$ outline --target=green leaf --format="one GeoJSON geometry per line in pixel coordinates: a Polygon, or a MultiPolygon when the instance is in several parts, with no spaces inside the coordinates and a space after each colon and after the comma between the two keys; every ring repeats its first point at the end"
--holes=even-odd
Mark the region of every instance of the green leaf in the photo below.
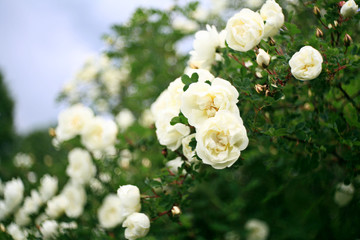
{"type": "Polygon", "coordinates": [[[295,24],[294,24],[286,22],[285,25],[289,32],[289,35],[294,35],[302,32],[301,31],[295,24]]]}
{"type": "Polygon", "coordinates": [[[196,139],[195,138],[195,137],[191,139],[189,143],[190,148],[191,146],[192,151],[194,151],[196,147],[197,143],[196,139]]]}
{"type": "Polygon", "coordinates": [[[350,103],[349,102],[346,106],[345,104],[344,111],[343,109],[344,116],[347,122],[350,126],[356,127],[360,127],[360,122],[358,120],[358,115],[356,110],[354,106],[350,103]]]}
{"type": "Polygon", "coordinates": [[[170,123],[172,126],[178,123],[185,124],[183,125],[188,125],[188,120],[182,113],[181,111],[178,116],[172,118],[170,122],[170,123]]]}

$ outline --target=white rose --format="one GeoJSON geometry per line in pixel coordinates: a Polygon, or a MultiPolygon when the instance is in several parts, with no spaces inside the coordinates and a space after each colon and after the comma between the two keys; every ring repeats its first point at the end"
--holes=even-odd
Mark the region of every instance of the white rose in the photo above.
{"type": "Polygon", "coordinates": [[[189,135],[186,137],[182,139],[182,150],[184,155],[188,160],[189,162],[193,162],[197,161],[197,158],[193,156],[195,156],[195,150],[191,150],[193,149],[189,146],[190,141],[194,138],[195,138],[196,133],[189,135]]]}
{"type": "Polygon", "coordinates": [[[68,156],[69,161],[69,165],[67,167],[66,172],[69,177],[76,182],[81,184],[85,184],[89,182],[91,178],[95,176],[96,172],[96,168],[92,161],[91,155],[90,155],[88,151],[78,148],[72,149],[68,156]]]}
{"type": "Polygon", "coordinates": [[[241,118],[227,111],[222,110],[217,112],[218,113],[214,117],[207,120],[197,129],[196,136],[197,143],[196,150],[197,155],[202,159],[203,163],[211,165],[214,169],[222,169],[226,167],[229,167],[235,163],[240,156],[240,152],[246,148],[248,144],[248,139],[246,131],[241,118]]]}
{"type": "Polygon", "coordinates": [[[259,53],[257,54],[256,61],[257,62],[259,66],[266,68],[270,63],[270,55],[262,49],[259,49],[259,53]]]}
{"type": "Polygon", "coordinates": [[[197,128],[201,126],[203,122],[210,118],[214,117],[218,111],[223,110],[227,110],[235,115],[239,115],[239,111],[236,105],[237,99],[239,95],[236,89],[227,81],[223,79],[219,78],[215,78],[210,86],[208,83],[200,82],[192,83],[182,97],[181,111],[188,119],[189,124],[197,128]]]}
{"type": "Polygon", "coordinates": [[[72,182],[69,182],[64,188],[61,194],[67,199],[67,204],[65,208],[65,213],[68,217],[75,218],[79,217],[83,212],[85,204],[87,199],[85,190],[83,186],[72,182]]]}
{"type": "Polygon", "coordinates": [[[64,110],[59,114],[58,119],[58,125],[56,129],[56,137],[60,142],[68,140],[72,138],[81,133],[86,123],[93,118],[94,115],[91,109],[82,105],[83,104],[78,104],[64,110]]]}
{"type": "Polygon", "coordinates": [[[118,190],[117,189],[117,194],[120,199],[122,210],[123,217],[126,217],[135,212],[139,212],[141,208],[140,197],[140,193],[139,188],[133,185],[123,185],[125,186],[120,186],[118,190]]]}
{"type": "Polygon", "coordinates": [[[9,213],[13,211],[22,201],[23,200],[24,188],[23,181],[22,183],[21,179],[17,178],[18,179],[13,179],[10,181],[6,182],[4,189],[4,197],[5,203],[7,210],[9,213]]]}
{"type": "Polygon", "coordinates": [[[267,224],[263,221],[256,219],[252,219],[248,221],[247,221],[245,225],[245,229],[248,231],[247,240],[265,240],[268,236],[269,232],[269,228],[267,224]]]}
{"type": "Polygon", "coordinates": [[[41,224],[40,229],[40,231],[44,239],[56,239],[56,238],[58,234],[58,229],[59,227],[58,223],[54,220],[46,220],[41,224]]]}
{"type": "Polygon", "coordinates": [[[28,233],[24,230],[20,230],[22,229],[17,225],[15,223],[11,223],[11,224],[7,226],[7,231],[11,236],[14,240],[26,240],[27,238],[28,233]]]}
{"type": "Polygon", "coordinates": [[[349,0],[341,7],[340,14],[345,18],[354,16],[357,12],[359,7],[358,6],[354,0],[349,0]]]}
{"type": "Polygon", "coordinates": [[[272,37],[278,34],[280,28],[283,26],[284,22],[284,16],[282,12],[282,9],[279,4],[276,3],[275,0],[267,0],[265,4],[261,7],[260,14],[264,21],[266,22],[264,28],[264,33],[263,38],[272,37]]]}
{"type": "Polygon", "coordinates": [[[59,195],[54,197],[47,202],[47,206],[45,210],[46,214],[51,218],[57,218],[61,216],[65,211],[66,206],[67,208],[68,203],[68,199],[63,195],[59,195]]]}
{"type": "Polygon", "coordinates": [[[126,72],[120,71],[119,69],[112,67],[108,67],[102,70],[101,79],[102,80],[105,86],[107,91],[112,95],[114,95],[119,94],[120,90],[121,82],[123,82],[126,77],[127,77],[126,72]]]}
{"type": "Polygon", "coordinates": [[[156,126],[156,134],[159,141],[161,145],[163,145],[174,151],[175,150],[181,145],[182,138],[190,134],[190,128],[184,124],[178,123],[174,125],[169,124],[174,117],[178,116],[179,111],[169,109],[168,111],[162,113],[159,117],[155,124],[156,126]]]}
{"type": "Polygon", "coordinates": [[[154,117],[150,109],[145,109],[142,113],[141,118],[140,116],[139,123],[144,127],[151,127],[154,123],[155,122],[154,117]]]}
{"type": "Polygon", "coordinates": [[[353,197],[354,192],[354,188],[352,184],[346,185],[343,183],[339,183],[337,186],[336,193],[335,191],[334,199],[335,203],[341,207],[345,206],[348,204],[349,204],[353,197]]]}
{"type": "Polygon", "coordinates": [[[99,69],[97,65],[96,67],[96,61],[94,57],[90,57],[85,63],[83,67],[80,71],[78,71],[76,75],[76,79],[82,81],[86,82],[90,82],[94,80],[96,77],[97,73],[99,69]]]}
{"type": "Polygon", "coordinates": [[[264,0],[244,0],[244,5],[249,8],[255,10],[259,8],[264,2],[264,0]]]}
{"type": "Polygon", "coordinates": [[[145,214],[141,213],[133,213],[125,220],[122,226],[126,228],[125,231],[125,238],[131,240],[133,240],[146,236],[149,231],[150,227],[150,221],[148,217],[145,214]]]}
{"type": "Polygon", "coordinates": [[[166,163],[166,167],[169,168],[170,171],[174,173],[178,173],[178,168],[182,166],[183,162],[184,161],[180,158],[182,157],[178,157],[174,159],[169,161],[166,163]]]}
{"type": "Polygon", "coordinates": [[[224,47],[223,39],[221,34],[219,34],[215,26],[206,25],[207,30],[203,30],[199,31],[195,34],[195,39],[193,43],[193,48],[194,50],[190,52],[191,58],[190,56],[189,65],[193,68],[210,69],[216,58],[216,48],[220,47],[224,47]]]}
{"type": "Polygon", "coordinates": [[[322,65],[323,59],[321,55],[317,50],[310,46],[305,46],[300,49],[300,51],[295,53],[290,60],[289,63],[291,70],[292,75],[297,79],[300,80],[310,80],[314,79],[319,76],[322,70],[322,65]]]}
{"type": "Polygon", "coordinates": [[[117,133],[117,127],[114,121],[109,119],[105,119],[99,116],[87,122],[83,129],[81,137],[81,141],[84,146],[88,149],[92,151],[99,150],[105,150],[106,148],[115,144],[117,133]]]}
{"type": "Polygon", "coordinates": [[[132,113],[129,109],[124,109],[120,111],[116,117],[116,121],[122,131],[124,131],[134,123],[135,119],[134,115],[132,113]]]}
{"type": "Polygon", "coordinates": [[[58,189],[58,179],[47,174],[43,176],[40,181],[40,185],[39,192],[41,197],[44,203],[45,202],[47,201],[55,195],[58,189]]]}
{"type": "Polygon", "coordinates": [[[154,117],[155,121],[160,118],[161,119],[162,112],[167,111],[170,109],[178,112],[180,111],[181,99],[181,97],[183,93],[183,89],[184,85],[181,80],[181,78],[177,78],[177,79],[170,83],[167,89],[163,91],[157,99],[151,106],[151,111],[154,117]]]}
{"type": "Polygon", "coordinates": [[[226,28],[227,33],[226,37],[226,41],[230,48],[238,51],[245,52],[253,48],[258,44],[259,44],[263,36],[264,32],[264,23],[262,18],[259,13],[254,12],[250,9],[244,8],[240,12],[236,14],[228,20],[226,28]]]}
{"type": "Polygon", "coordinates": [[[100,223],[102,227],[107,228],[112,228],[123,222],[124,218],[122,210],[121,200],[118,196],[114,194],[109,194],[111,195],[106,196],[101,206],[98,210],[98,218],[100,223]]]}

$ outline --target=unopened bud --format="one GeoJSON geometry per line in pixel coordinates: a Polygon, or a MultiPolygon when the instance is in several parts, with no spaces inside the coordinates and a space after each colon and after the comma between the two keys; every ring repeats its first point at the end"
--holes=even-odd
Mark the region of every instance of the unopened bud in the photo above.
{"type": "Polygon", "coordinates": [[[177,206],[173,206],[173,208],[171,210],[172,215],[175,216],[180,215],[182,213],[180,208],[177,206]]]}
{"type": "Polygon", "coordinates": [[[255,88],[256,92],[259,93],[265,90],[266,89],[266,85],[264,85],[256,84],[254,88],[255,88]]]}
{"type": "Polygon", "coordinates": [[[270,63],[270,55],[262,49],[260,48],[256,58],[256,63],[257,61],[258,65],[264,68],[267,68],[270,63]]]}
{"type": "Polygon", "coordinates": [[[319,8],[316,6],[314,6],[313,11],[314,15],[318,18],[322,17],[321,16],[321,13],[319,8]]]}
{"type": "Polygon", "coordinates": [[[345,34],[344,39],[344,44],[347,48],[348,47],[351,45],[352,39],[350,35],[349,34],[345,34]]]}
{"type": "Polygon", "coordinates": [[[270,46],[275,46],[276,44],[275,40],[271,37],[269,37],[269,41],[268,41],[270,46]]]}
{"type": "Polygon", "coordinates": [[[54,128],[49,128],[49,132],[48,130],[50,136],[53,137],[57,136],[56,135],[56,132],[54,128]]]}
{"type": "Polygon", "coordinates": [[[335,29],[338,25],[338,21],[335,20],[333,25],[335,29]]]}
{"type": "Polygon", "coordinates": [[[324,35],[321,29],[317,28],[316,31],[316,37],[319,38],[323,38],[324,35]]]}
{"type": "Polygon", "coordinates": [[[167,153],[168,153],[166,148],[162,149],[162,152],[161,152],[164,157],[167,157],[167,153]]]}
{"type": "Polygon", "coordinates": [[[345,1],[340,1],[338,4],[339,7],[341,8],[345,3],[345,1]]]}

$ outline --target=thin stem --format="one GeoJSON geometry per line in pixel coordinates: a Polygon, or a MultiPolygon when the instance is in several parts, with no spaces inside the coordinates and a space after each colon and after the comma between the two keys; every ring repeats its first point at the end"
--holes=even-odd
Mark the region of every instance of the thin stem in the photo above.
{"type": "Polygon", "coordinates": [[[360,112],[360,108],[357,106],[355,102],[342,87],[341,83],[336,87],[338,87],[340,91],[344,94],[345,98],[348,99],[351,104],[355,107],[358,112],[360,112]]]}

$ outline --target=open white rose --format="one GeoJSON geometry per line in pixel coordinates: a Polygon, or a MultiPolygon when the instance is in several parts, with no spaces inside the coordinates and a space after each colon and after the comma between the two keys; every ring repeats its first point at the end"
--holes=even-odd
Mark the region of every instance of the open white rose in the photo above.
{"type": "Polygon", "coordinates": [[[269,228],[266,222],[256,219],[252,219],[248,221],[247,221],[245,225],[245,229],[248,231],[246,240],[263,240],[267,239],[269,232],[269,228]]]}
{"type": "Polygon", "coordinates": [[[337,188],[334,196],[334,200],[337,205],[341,207],[343,207],[350,203],[351,199],[352,200],[354,193],[354,187],[352,184],[346,185],[343,183],[339,183],[337,186],[337,188]]]}
{"type": "Polygon", "coordinates": [[[270,63],[270,55],[262,49],[259,49],[259,53],[257,54],[256,61],[260,67],[266,68],[270,63]]]}
{"type": "Polygon", "coordinates": [[[280,28],[283,26],[284,22],[284,16],[282,12],[282,9],[279,4],[276,3],[275,0],[267,0],[265,4],[261,7],[260,12],[260,14],[264,21],[265,21],[264,32],[263,38],[272,37],[278,34],[280,28]]]}
{"type": "Polygon", "coordinates": [[[225,47],[225,43],[224,38],[225,32],[223,31],[219,34],[215,26],[206,25],[207,30],[203,30],[199,31],[195,34],[195,39],[193,45],[194,50],[190,52],[191,58],[190,56],[189,65],[194,68],[206,69],[210,69],[216,58],[216,48],[221,47],[225,47]]]}
{"type": "Polygon", "coordinates": [[[190,128],[184,124],[178,123],[174,125],[169,124],[174,117],[178,116],[179,111],[171,110],[167,110],[169,111],[163,112],[160,116],[160,118],[156,121],[155,126],[156,124],[156,134],[159,141],[161,145],[163,145],[174,151],[175,150],[181,145],[182,138],[190,134],[190,128]]]}
{"type": "Polygon", "coordinates": [[[181,111],[188,119],[189,124],[196,127],[200,127],[207,119],[215,116],[218,111],[223,110],[227,110],[235,115],[239,115],[239,111],[236,105],[237,99],[239,95],[236,89],[227,81],[223,79],[219,78],[215,78],[211,85],[201,82],[192,83],[182,97],[181,111]]]}
{"type": "Polygon", "coordinates": [[[181,78],[177,78],[177,79],[170,83],[167,89],[163,91],[157,99],[151,106],[151,111],[154,117],[156,122],[157,120],[162,118],[162,113],[167,111],[171,108],[171,111],[175,111],[179,112],[180,110],[181,101],[181,97],[183,93],[183,89],[184,85],[181,80],[181,78]]]}
{"type": "Polygon", "coordinates": [[[58,179],[47,174],[43,176],[40,181],[41,184],[40,185],[39,192],[43,202],[46,202],[55,195],[58,189],[58,179]]]}
{"type": "Polygon", "coordinates": [[[38,212],[40,207],[43,203],[43,202],[40,195],[36,190],[32,190],[31,193],[31,195],[25,198],[24,203],[22,208],[26,214],[33,214],[38,212]]]}
{"type": "Polygon", "coordinates": [[[109,194],[104,200],[101,206],[98,210],[98,218],[100,223],[102,227],[107,228],[112,228],[123,222],[124,218],[122,211],[121,201],[119,197],[115,194],[109,194]]]}
{"type": "Polygon", "coordinates": [[[118,190],[117,189],[117,194],[120,199],[120,201],[122,209],[122,217],[126,217],[135,212],[139,212],[141,208],[140,197],[140,193],[139,188],[133,185],[123,185],[125,186],[120,186],[118,190]]]}
{"type": "Polygon", "coordinates": [[[6,229],[8,234],[15,240],[26,240],[28,235],[27,231],[26,230],[22,230],[17,224],[13,223],[9,224],[6,229]]]}
{"type": "Polygon", "coordinates": [[[25,212],[24,208],[20,208],[14,215],[14,219],[15,223],[19,226],[23,226],[22,227],[27,225],[30,224],[31,220],[31,219],[28,213],[25,212]]]}
{"type": "Polygon", "coordinates": [[[78,148],[72,149],[68,156],[69,160],[69,164],[66,170],[67,175],[71,177],[73,181],[74,181],[81,184],[89,183],[90,179],[94,177],[96,173],[96,168],[92,161],[92,159],[88,151],[78,148]]]}
{"type": "Polygon", "coordinates": [[[341,7],[340,14],[345,18],[354,16],[357,12],[359,8],[355,1],[353,0],[349,0],[341,7]]]}
{"type": "Polygon", "coordinates": [[[322,65],[323,59],[319,51],[310,46],[305,46],[300,49],[300,51],[295,53],[290,60],[289,63],[291,70],[292,75],[296,78],[296,79],[305,81],[314,79],[319,76],[322,70],[322,65]]]}
{"type": "Polygon", "coordinates": [[[196,135],[197,144],[196,149],[197,155],[202,159],[203,163],[211,165],[214,169],[221,169],[232,166],[240,156],[240,152],[246,148],[248,144],[248,139],[246,131],[241,118],[225,110],[221,110],[216,113],[215,117],[207,119],[197,130],[196,135]]]}
{"type": "Polygon", "coordinates": [[[87,122],[83,129],[81,137],[81,142],[87,149],[91,151],[100,150],[104,150],[109,147],[115,144],[117,133],[117,127],[114,121],[99,116],[94,118],[87,122]]]}
{"type": "Polygon", "coordinates": [[[226,27],[227,34],[226,37],[226,41],[230,48],[238,51],[245,52],[253,48],[258,44],[259,44],[263,36],[264,32],[264,23],[262,18],[259,13],[258,13],[244,7],[240,12],[236,14],[228,20],[226,27]]]}
{"type": "Polygon", "coordinates": [[[125,238],[131,240],[133,240],[146,236],[149,231],[150,227],[150,221],[148,217],[145,214],[141,213],[133,213],[125,220],[122,226],[126,228],[125,231],[125,238]]]}
{"type": "Polygon", "coordinates": [[[80,104],[76,104],[64,110],[59,114],[58,119],[58,125],[56,129],[56,137],[60,142],[68,140],[72,138],[81,133],[86,123],[93,118],[94,115],[91,109],[80,104]]]}

